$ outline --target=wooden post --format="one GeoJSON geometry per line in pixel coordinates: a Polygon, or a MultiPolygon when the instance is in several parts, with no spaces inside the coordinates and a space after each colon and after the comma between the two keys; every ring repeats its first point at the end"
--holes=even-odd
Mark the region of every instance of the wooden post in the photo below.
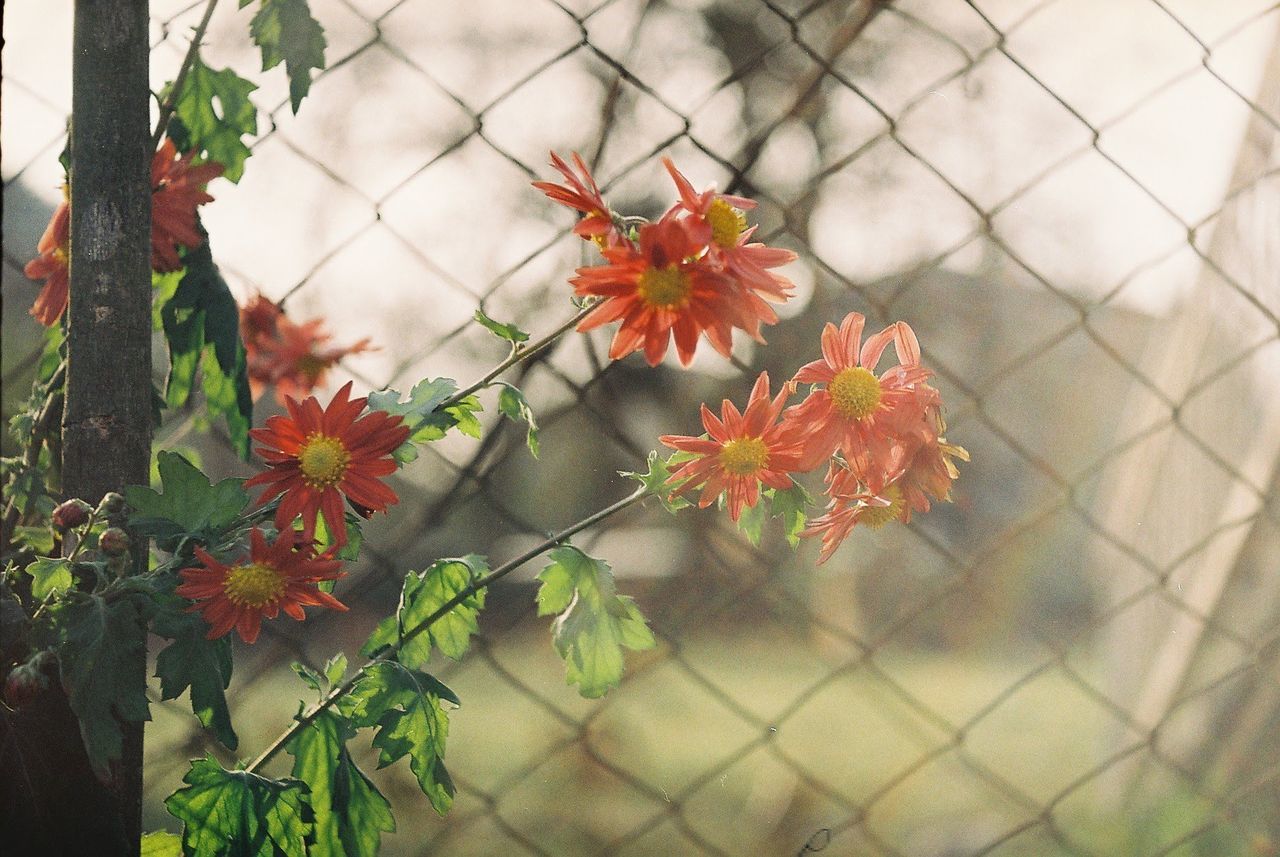
{"type": "MultiPolygon", "coordinates": [[[[70,301],[68,311],[68,362],[62,432],[62,493],[95,504],[105,493],[148,481],[150,452],[151,343],[150,226],[151,219],[148,12],[147,0],[76,0],[74,19],[70,259],[70,301]]],[[[22,806],[6,806],[5,844],[22,854],[137,857],[140,848],[143,724],[125,724],[124,755],[107,783],[100,782],[89,767],[76,720],[63,694],[54,688],[14,726],[25,764],[22,806]]],[[[145,681],[145,657],[136,664],[138,681],[145,681]]],[[[140,545],[135,559],[142,560],[146,546],[140,545]]]]}

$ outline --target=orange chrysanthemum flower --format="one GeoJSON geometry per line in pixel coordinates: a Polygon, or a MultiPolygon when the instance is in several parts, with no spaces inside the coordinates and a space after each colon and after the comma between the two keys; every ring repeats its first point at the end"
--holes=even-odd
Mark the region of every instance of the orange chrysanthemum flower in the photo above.
{"type": "Polygon", "coordinates": [[[741,412],[728,400],[723,401],[719,419],[703,404],[700,415],[708,437],[663,435],[659,440],[671,448],[698,456],[684,464],[670,476],[666,484],[675,487],[675,496],[702,486],[698,505],[705,508],[725,493],[730,517],[737,522],[744,508],[754,507],[759,500],[761,484],[780,490],[789,489],[793,483],[789,474],[798,470],[800,448],[785,426],[777,421],[794,386],[788,384],[771,400],[768,373],[761,373],[754,386],[745,411],[741,412]]]}
{"type": "Polygon", "coordinates": [[[825,385],[812,391],[803,403],[790,409],[784,418],[790,426],[806,434],[804,469],[813,469],[839,449],[857,477],[874,493],[879,491],[902,460],[900,446],[914,436],[922,441],[932,438],[925,416],[928,409],[939,406],[938,392],[925,383],[932,373],[920,365],[920,347],[912,329],[900,321],[860,343],[865,317],[855,312],[845,317],[839,329],[828,322],[821,336],[823,358],[803,366],[794,377],[794,382],[825,385]],[[889,343],[893,343],[900,362],[877,377],[873,371],[889,343]]]}
{"type": "Polygon", "coordinates": [[[343,502],[344,495],[365,517],[399,502],[396,493],[379,480],[398,468],[390,454],[407,439],[410,431],[401,418],[377,410],[361,417],[367,398],[348,399],[352,384],[346,383],[323,411],[314,395],[300,402],[286,398],[289,415],[269,417],[264,428],[250,430],[251,437],[265,445],[256,450],[267,463],[267,470],[247,480],[244,487],[265,486],[259,503],[283,495],[274,518],[277,529],[287,530],[300,515],[304,539],[314,538],[318,516],[322,515],[335,548],[347,544],[343,502]]]}
{"type": "Polygon", "coordinates": [[[291,530],[282,531],[274,544],[268,545],[261,530],[253,529],[249,555],[236,564],[228,565],[218,561],[198,546],[193,550],[203,566],[184,569],[179,572],[183,582],[175,590],[176,594],[194,601],[188,612],[200,611],[209,627],[208,638],[217,639],[235,629],[246,643],[254,643],[259,635],[262,620],[275,618],[281,611],[296,620],[304,620],[303,606],[317,606],[344,611],[348,608],[331,595],[321,590],[317,584],[343,577],[338,560],[315,557],[308,540],[291,530]]]}
{"type": "Polygon", "coordinates": [[[711,188],[699,194],[669,158],[663,158],[662,162],[676,184],[680,199],[676,207],[687,212],[693,222],[696,236],[706,244],[709,259],[745,287],[759,292],[779,302],[788,300],[795,285],[788,279],[768,270],[796,261],[797,254],[788,250],[768,247],[762,243],[749,241],[757,227],[748,227],[744,212],[755,207],[756,203],[748,198],[717,193],[711,188]]]}
{"type": "MultiPolygon", "coordinates": [[[[151,168],[152,196],[151,262],[153,270],[170,273],[183,267],[177,245],[198,248],[204,239],[196,227],[196,207],[213,199],[203,188],[208,181],[222,174],[224,167],[214,161],[191,167],[194,152],[177,158],[174,143],[166,138],[153,157],[151,168]]],[[[30,312],[42,325],[51,326],[61,317],[68,304],[69,284],[69,202],[65,199],[59,205],[38,245],[39,256],[26,265],[24,272],[29,278],[47,280],[30,312]]]]}
{"type": "Polygon", "coordinates": [[[913,512],[925,513],[931,508],[930,499],[949,501],[951,483],[959,475],[952,458],[969,461],[968,451],[941,438],[945,426],[938,408],[930,408],[928,416],[934,427],[933,437],[923,438],[919,434],[906,437],[896,450],[901,462],[888,476],[886,484],[875,493],[871,492],[858,474],[841,461],[833,458],[826,479],[827,493],[831,500],[827,513],[809,523],[801,536],[822,536],[819,564],[825,563],[858,523],[876,529],[892,521],[910,522],[913,512]]]}
{"type": "Polygon", "coordinates": [[[276,400],[283,405],[288,397],[301,399],[323,384],[329,370],[345,356],[372,350],[367,337],[349,346],[324,346],[332,337],[324,328],[323,320],[315,319],[299,324],[288,318],[280,306],[258,293],[240,310],[241,334],[246,349],[247,369],[253,400],[258,400],[267,386],[274,386],[276,400]]]}
{"type": "Polygon", "coordinates": [[[66,198],[67,191],[64,187],[64,198],[57,207],[38,244],[39,255],[25,265],[24,272],[27,278],[46,281],[29,312],[40,323],[46,326],[53,326],[62,315],[68,305],[69,285],[69,203],[66,198]]]}
{"type": "Polygon", "coordinates": [[[619,319],[622,323],[611,344],[609,355],[613,360],[642,349],[650,366],[661,361],[673,336],[680,361],[685,365],[691,363],[699,336],[704,333],[713,347],[727,358],[732,353],[731,328],[740,327],[758,339],[760,323],[776,323],[777,317],[760,298],[737,287],[729,278],[706,263],[703,246],[690,233],[685,221],[669,216],[640,228],[639,247],[619,245],[602,249],[607,265],[580,268],[570,282],[579,296],[603,297],[603,301],[578,325],[578,331],[587,331],[619,319]]]}
{"type": "MultiPolygon", "coordinates": [[[[952,458],[969,462],[969,454],[964,448],[947,442],[943,435],[946,427],[939,408],[931,406],[926,411],[925,418],[929,425],[928,430],[905,437],[899,447],[900,464],[887,475],[887,484],[899,490],[905,504],[903,520],[908,523],[913,512],[928,512],[931,506],[930,499],[949,502],[951,483],[960,476],[952,458]]],[[[829,481],[832,496],[857,491],[858,475],[849,470],[833,468],[829,481]]]]}
{"type": "Polygon", "coordinates": [[[204,239],[196,227],[196,207],[214,199],[205,190],[206,183],[224,173],[223,165],[211,161],[192,167],[193,151],[179,157],[172,141],[166,138],[154,155],[151,166],[152,202],[152,225],[151,236],[153,269],[160,272],[176,271],[183,266],[178,253],[178,245],[191,249],[199,247],[204,239]]]}
{"type": "Polygon", "coordinates": [[[550,154],[552,166],[563,175],[568,184],[564,185],[543,181],[532,182],[533,186],[557,203],[576,210],[583,215],[573,229],[574,233],[587,240],[592,240],[602,248],[628,242],[619,230],[607,205],[590,171],[579,154],[574,151],[572,158],[580,176],[559,156],[553,150],[550,154]]]}
{"type": "Polygon", "coordinates": [[[818,564],[823,564],[830,558],[855,527],[859,524],[876,529],[896,520],[905,520],[904,516],[909,517],[902,493],[897,486],[891,485],[879,495],[863,492],[839,495],[833,498],[826,513],[810,521],[800,535],[804,537],[821,536],[821,543],[818,564]]]}

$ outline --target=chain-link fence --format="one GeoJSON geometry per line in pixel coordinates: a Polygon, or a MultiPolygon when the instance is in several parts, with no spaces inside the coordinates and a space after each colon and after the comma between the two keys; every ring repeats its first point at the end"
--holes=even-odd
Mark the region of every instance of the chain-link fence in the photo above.
{"type": "MultiPolygon", "coordinates": [[[[534,567],[492,591],[476,647],[461,663],[436,666],[465,703],[453,716],[447,757],[460,793],[451,815],[439,819],[395,768],[376,775],[399,812],[386,854],[524,854],[1253,855],[1280,854],[1280,395],[1280,5],[1252,0],[944,0],[884,3],[783,0],[528,0],[311,0],[329,38],[328,65],[295,118],[279,71],[260,75],[235,2],[218,7],[202,55],[257,81],[261,131],[241,184],[216,183],[204,214],[216,260],[243,297],[259,289],[299,317],[323,316],[342,342],[368,336],[382,349],[350,358],[344,368],[368,389],[442,375],[469,382],[503,357],[497,343],[468,319],[478,304],[539,334],[571,316],[565,276],[591,256],[568,230],[573,220],[527,185],[550,174],[546,151],[582,151],[618,211],[656,216],[674,195],[656,159],[668,152],[695,183],[753,196],[763,239],[801,254],[787,272],[801,287],[763,348],[739,343],[746,374],[709,354],[688,370],[606,360],[601,337],[575,335],[514,373],[544,424],[541,461],[531,459],[516,428],[491,421],[485,441],[449,437],[397,478],[402,504],[367,527],[364,558],[339,591],[353,612],[273,625],[257,647],[240,649],[231,700],[248,754],[286,724],[303,692],[286,665],[355,651],[378,617],[392,610],[403,571],[473,550],[499,561],[630,490],[614,472],[638,468],[660,433],[697,433],[697,403],[745,396],[755,370],[786,378],[816,354],[819,327],[855,308],[881,324],[904,318],[916,329],[949,409],[949,437],[971,450],[955,500],[901,528],[859,533],[821,570],[811,544],[793,554],[776,531],[753,549],[720,513],[635,509],[591,531],[580,544],[607,559],[655,626],[659,649],[630,657],[624,685],[597,702],[577,697],[532,606],[534,567]]],[[[21,400],[36,326],[22,314],[35,289],[20,276],[56,197],[69,96],[69,10],[21,0],[6,7],[4,72],[5,402],[21,400]]],[[[156,704],[147,742],[148,827],[167,824],[160,802],[207,742],[180,704],[156,704]]],[[[155,82],[171,76],[207,3],[153,2],[155,82]]],[[[162,447],[192,444],[191,420],[178,419],[157,438],[162,447]]],[[[201,445],[206,466],[245,472],[224,447],[201,445]]]]}

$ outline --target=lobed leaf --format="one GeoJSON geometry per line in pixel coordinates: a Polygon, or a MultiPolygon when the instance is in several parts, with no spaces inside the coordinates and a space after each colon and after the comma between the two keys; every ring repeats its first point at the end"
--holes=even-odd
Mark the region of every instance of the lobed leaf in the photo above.
{"type": "Polygon", "coordinates": [[[771,516],[782,518],[786,538],[793,548],[799,544],[801,531],[806,527],[808,507],[813,504],[813,498],[803,486],[794,482],[792,487],[785,490],[775,490],[771,499],[771,516]]]}
{"type": "Polygon", "coordinates": [[[566,663],[567,683],[578,685],[580,694],[589,698],[599,697],[620,683],[623,672],[623,648],[642,650],[652,648],[657,642],[632,599],[617,595],[612,572],[607,563],[588,556],[572,546],[564,545],[549,552],[552,563],[537,575],[542,584],[537,597],[539,615],[559,614],[553,625],[553,644],[566,663]]]}
{"type": "Polygon", "coordinates": [[[225,417],[233,446],[242,458],[249,459],[248,429],[252,422],[252,398],[248,382],[246,356],[239,332],[239,307],[212,259],[208,238],[205,234],[199,248],[184,250],[185,272],[173,294],[160,308],[161,323],[168,345],[170,368],[166,383],[165,396],[167,407],[178,408],[186,402],[194,386],[197,367],[203,368],[203,387],[211,415],[225,417]]]}
{"type": "Polygon", "coordinates": [[[448,378],[423,379],[414,386],[406,400],[400,402],[401,394],[393,389],[370,393],[367,407],[403,417],[411,429],[410,437],[392,454],[401,465],[417,458],[416,444],[431,442],[443,438],[450,428],[458,427],[460,431],[479,438],[479,423],[473,413],[481,410],[479,402],[474,396],[469,396],[446,408],[439,407],[457,392],[456,382],[448,378]]]}
{"type": "Polygon", "coordinates": [[[398,662],[417,670],[427,664],[433,646],[452,659],[460,659],[470,645],[470,636],[478,632],[478,614],[483,607],[485,592],[481,590],[468,596],[420,632],[415,630],[451,600],[462,593],[478,578],[489,570],[485,559],[477,554],[459,558],[439,560],[423,572],[409,572],[406,576],[397,613],[380,624],[362,648],[362,655],[373,656],[391,647],[396,649],[398,662]]]}
{"type": "Polygon", "coordinates": [[[54,594],[66,591],[74,585],[74,577],[71,570],[71,562],[64,558],[38,556],[35,561],[27,565],[24,571],[32,577],[32,595],[38,602],[54,594]]]}
{"type": "Polygon", "coordinates": [[[477,322],[500,338],[514,345],[527,341],[531,336],[514,324],[498,322],[490,317],[481,309],[477,308],[473,317],[477,322]]]}
{"type": "Polygon", "coordinates": [[[406,756],[410,757],[410,768],[437,813],[444,815],[452,804],[455,788],[443,762],[448,730],[448,718],[441,701],[459,705],[458,698],[450,689],[428,674],[385,660],[369,666],[344,701],[344,712],[356,727],[377,726],[372,745],[380,750],[379,769],[406,756]]]}
{"type": "Polygon", "coordinates": [[[307,857],[307,841],[314,829],[307,784],[295,779],[272,780],[246,771],[226,771],[211,756],[193,762],[184,780],[188,785],[172,794],[165,802],[168,811],[184,823],[182,842],[184,854],[191,857],[307,857]]]}
{"type": "Polygon", "coordinates": [[[189,689],[191,707],[202,726],[213,731],[219,741],[230,750],[238,749],[238,738],[233,728],[225,694],[232,676],[232,649],[228,635],[216,640],[206,639],[207,625],[194,614],[172,610],[159,613],[153,622],[153,631],[158,635],[174,641],[157,655],[155,675],[161,682],[161,699],[175,699],[189,689]]]}
{"type": "Polygon", "coordinates": [[[93,593],[56,602],[50,611],[58,634],[57,652],[62,682],[67,691],[71,709],[76,714],[90,764],[101,779],[110,779],[110,764],[120,758],[122,747],[121,721],[137,722],[150,720],[144,674],[137,665],[145,656],[146,608],[136,597],[116,597],[109,599],[93,593]]]}
{"type": "Polygon", "coordinates": [[[665,484],[672,471],[672,460],[664,461],[656,451],[651,451],[647,458],[647,472],[638,472],[620,471],[619,475],[635,480],[645,487],[646,491],[657,498],[666,510],[673,514],[690,506],[690,502],[682,497],[674,497],[670,495],[671,488],[665,484]]]}
{"type": "Polygon", "coordinates": [[[184,79],[182,90],[175,100],[173,116],[181,123],[181,133],[170,133],[174,138],[185,136],[183,151],[196,150],[204,153],[207,158],[224,165],[223,177],[237,183],[243,174],[245,162],[251,153],[241,138],[257,134],[256,109],[247,96],[259,87],[240,77],[230,68],[216,71],[205,65],[197,53],[184,79]]]}
{"type": "Polygon", "coordinates": [[[524,422],[527,426],[527,433],[526,440],[529,450],[535,458],[539,455],[538,425],[526,398],[520,390],[514,386],[503,382],[501,386],[498,403],[500,412],[515,422],[524,422]]]}
{"type": "Polygon", "coordinates": [[[395,832],[395,823],[389,802],[355,764],[348,753],[346,743],[355,733],[348,720],[332,711],[324,711],[289,743],[286,751],[294,756],[293,776],[308,785],[315,820],[314,837],[309,853],[313,857],[377,857],[382,832],[395,832]]]}
{"type": "Polygon", "coordinates": [[[243,478],[226,478],[213,485],[204,473],[179,453],[161,450],[156,457],[163,493],[141,486],[125,486],[123,493],[131,509],[130,525],[141,534],[155,538],[160,547],[172,551],[183,536],[193,536],[207,542],[226,530],[250,503],[250,496],[242,489],[243,478]]]}
{"type": "MultiPolygon", "coordinates": [[[[312,15],[307,0],[260,0],[260,6],[250,24],[251,37],[262,53],[262,70],[267,71],[283,62],[289,82],[291,109],[296,114],[311,85],[311,70],[325,68],[324,52],[327,45],[323,28],[312,15]]],[[[247,5],[252,0],[241,0],[240,7],[247,5]]]]}
{"type": "Polygon", "coordinates": [[[140,857],[182,857],[182,838],[166,831],[158,831],[145,834],[141,837],[140,857]]]}

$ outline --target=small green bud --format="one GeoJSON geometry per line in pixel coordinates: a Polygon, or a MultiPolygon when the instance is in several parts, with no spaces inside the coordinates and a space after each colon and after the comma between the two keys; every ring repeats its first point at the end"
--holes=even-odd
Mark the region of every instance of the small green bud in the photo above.
{"type": "Polygon", "coordinates": [[[114,492],[109,492],[103,496],[99,504],[98,509],[99,514],[107,516],[114,516],[124,511],[126,503],[125,499],[121,494],[114,492]]]}

